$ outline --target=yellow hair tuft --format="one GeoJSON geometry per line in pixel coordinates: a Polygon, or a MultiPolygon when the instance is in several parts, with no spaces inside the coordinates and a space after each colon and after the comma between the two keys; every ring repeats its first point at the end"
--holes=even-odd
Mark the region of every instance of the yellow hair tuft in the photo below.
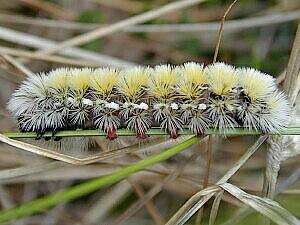
{"type": "Polygon", "coordinates": [[[143,88],[146,87],[149,81],[149,78],[151,70],[150,68],[137,67],[125,70],[121,73],[121,77],[118,84],[118,90],[123,94],[124,94],[127,99],[127,101],[134,102],[140,98],[142,93],[143,93],[143,88]]]}
{"type": "Polygon", "coordinates": [[[96,69],[91,77],[90,82],[90,87],[94,89],[97,92],[105,97],[109,97],[109,96],[112,92],[114,88],[117,84],[119,79],[119,72],[117,69],[109,68],[99,68],[101,69],[96,69]]]}
{"type": "Polygon", "coordinates": [[[234,67],[230,65],[227,65],[223,63],[216,63],[209,66],[205,68],[205,73],[207,77],[208,84],[209,84],[213,92],[219,95],[227,95],[233,88],[237,86],[238,82],[238,76],[236,71],[234,67]]]}
{"type": "Polygon", "coordinates": [[[70,78],[69,76],[70,81],[68,83],[70,88],[77,91],[83,91],[87,90],[89,86],[89,82],[93,73],[93,70],[89,68],[85,68],[81,69],[72,69],[70,72],[70,78]]]}
{"type": "Polygon", "coordinates": [[[249,96],[252,100],[255,100],[262,97],[265,97],[271,93],[276,90],[276,86],[274,78],[255,69],[251,68],[243,68],[238,71],[240,79],[239,83],[243,89],[244,93],[249,96]]]}
{"type": "Polygon", "coordinates": [[[159,65],[161,66],[156,66],[150,80],[150,91],[154,97],[163,100],[167,100],[173,96],[174,92],[174,87],[177,81],[177,75],[170,65],[159,65]]]}
{"type": "Polygon", "coordinates": [[[188,98],[193,99],[198,98],[201,93],[201,88],[206,82],[206,78],[204,72],[204,68],[202,64],[195,63],[191,62],[187,63],[186,63],[181,67],[177,69],[177,70],[180,76],[178,83],[178,89],[180,93],[181,94],[188,98]]]}
{"type": "Polygon", "coordinates": [[[59,90],[63,90],[67,88],[68,87],[69,71],[71,71],[67,68],[60,68],[50,71],[48,76],[47,83],[48,87],[59,90]]]}

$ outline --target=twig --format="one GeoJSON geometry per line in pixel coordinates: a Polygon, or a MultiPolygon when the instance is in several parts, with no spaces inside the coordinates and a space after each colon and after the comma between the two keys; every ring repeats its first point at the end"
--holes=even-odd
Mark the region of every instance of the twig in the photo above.
{"type": "MultiPolygon", "coordinates": [[[[260,131],[250,130],[247,128],[224,129],[221,131],[217,129],[212,128],[205,131],[205,135],[224,135],[224,132],[227,136],[242,135],[257,135],[262,134],[260,131]]],[[[107,134],[106,132],[99,130],[71,130],[67,131],[59,131],[54,134],[54,137],[78,137],[87,136],[85,137],[92,136],[106,136],[107,134]]],[[[9,138],[36,138],[37,134],[34,132],[7,132],[2,134],[9,138]]],[[[270,135],[300,135],[300,127],[291,127],[281,131],[268,133],[270,135]]],[[[116,133],[119,136],[134,136],[137,134],[133,130],[123,129],[118,129],[116,133]]],[[[159,128],[151,128],[146,134],[153,135],[167,135],[169,133],[159,128]]],[[[185,128],[178,132],[181,135],[194,135],[189,129],[185,128]]],[[[53,133],[51,132],[46,132],[42,137],[52,137],[53,133]]]]}
{"type": "Polygon", "coordinates": [[[217,41],[214,54],[213,63],[215,63],[217,59],[220,46],[221,42],[222,35],[225,21],[227,15],[230,11],[231,9],[237,1],[238,0],[234,0],[227,9],[221,20],[220,29],[219,29],[217,41]]]}

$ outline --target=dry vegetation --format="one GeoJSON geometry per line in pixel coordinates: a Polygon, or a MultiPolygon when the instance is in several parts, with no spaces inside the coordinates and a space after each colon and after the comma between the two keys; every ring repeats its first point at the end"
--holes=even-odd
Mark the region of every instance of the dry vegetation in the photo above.
{"type": "MultiPolygon", "coordinates": [[[[222,138],[217,135],[209,135],[200,139],[189,135],[182,135],[175,141],[165,136],[154,136],[146,142],[138,143],[134,137],[121,137],[113,143],[102,137],[77,137],[82,138],[93,138],[96,144],[91,151],[81,152],[76,149],[61,152],[57,152],[32,138],[25,144],[0,134],[1,147],[0,152],[0,221],[12,224],[36,224],[49,225],[53,224],[104,225],[135,224],[220,224],[224,225],[243,224],[269,224],[269,219],[278,224],[299,224],[300,210],[300,162],[299,158],[300,140],[298,135],[285,136],[249,135],[240,136],[238,131],[235,136],[222,138]],[[78,162],[73,158],[86,159],[82,165],[74,165],[31,153],[35,152],[70,162],[78,162]],[[36,201],[30,201],[42,197],[36,201]]],[[[153,65],[163,63],[180,64],[187,61],[195,61],[207,64],[214,60],[215,46],[220,44],[219,60],[241,66],[252,66],[276,76],[294,105],[293,127],[300,127],[300,109],[297,101],[300,85],[300,0],[259,1],[238,0],[227,15],[222,37],[218,34],[221,20],[232,1],[210,0],[184,0],[176,1],[154,0],[141,1],[133,0],[13,0],[0,2],[0,133],[16,131],[15,123],[4,107],[12,92],[23,79],[30,74],[62,66],[89,67],[109,66],[126,67],[138,64],[153,65]]]]}

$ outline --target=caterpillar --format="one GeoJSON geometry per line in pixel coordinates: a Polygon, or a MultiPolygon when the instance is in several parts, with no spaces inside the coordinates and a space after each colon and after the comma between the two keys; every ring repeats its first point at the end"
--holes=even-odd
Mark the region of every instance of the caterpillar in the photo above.
{"type": "Polygon", "coordinates": [[[177,66],[165,65],[158,65],[153,68],[140,66],[127,69],[103,68],[92,69],[88,68],[63,68],[55,69],[47,73],[41,73],[27,78],[12,95],[6,106],[16,120],[20,131],[27,132],[36,132],[39,138],[47,131],[55,132],[60,130],[71,129],[98,129],[106,132],[108,139],[113,140],[117,138],[116,131],[120,128],[126,128],[135,131],[137,138],[142,139],[147,138],[147,131],[152,127],[159,127],[167,131],[171,138],[177,138],[180,130],[187,127],[196,135],[201,135],[209,128],[220,129],[226,136],[226,129],[233,129],[239,126],[260,131],[264,133],[277,132],[287,127],[289,122],[290,105],[285,94],[278,89],[274,80],[271,76],[252,68],[239,68],[220,62],[206,66],[193,62],[189,62],[177,66]]]}

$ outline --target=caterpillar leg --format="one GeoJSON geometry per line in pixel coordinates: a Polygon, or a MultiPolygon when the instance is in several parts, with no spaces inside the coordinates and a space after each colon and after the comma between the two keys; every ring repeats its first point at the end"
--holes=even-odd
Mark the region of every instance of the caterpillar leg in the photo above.
{"type": "Polygon", "coordinates": [[[62,137],[54,136],[56,135],[58,130],[56,129],[52,131],[52,137],[54,140],[55,141],[59,141],[63,138],[62,137]]]}
{"type": "MultiPolygon", "coordinates": [[[[36,131],[37,137],[36,135],[35,140],[39,140],[42,139],[44,134],[45,134],[45,130],[38,130],[36,131]]],[[[45,141],[46,139],[48,137],[45,137],[45,141]]],[[[50,138],[51,140],[51,137],[50,138]]]]}

